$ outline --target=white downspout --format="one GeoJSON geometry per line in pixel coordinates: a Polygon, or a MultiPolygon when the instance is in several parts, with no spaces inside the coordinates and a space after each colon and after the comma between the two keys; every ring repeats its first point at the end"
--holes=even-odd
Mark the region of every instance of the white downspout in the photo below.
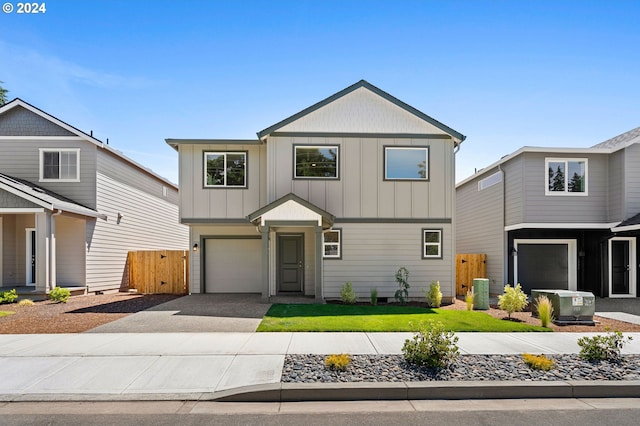
{"type": "Polygon", "coordinates": [[[50,244],[50,260],[49,264],[50,268],[50,273],[49,290],[51,290],[57,286],[56,269],[57,258],[56,257],[56,217],[61,215],[63,211],[61,209],[57,209],[57,211],[50,216],[50,229],[51,233],[50,244]]]}

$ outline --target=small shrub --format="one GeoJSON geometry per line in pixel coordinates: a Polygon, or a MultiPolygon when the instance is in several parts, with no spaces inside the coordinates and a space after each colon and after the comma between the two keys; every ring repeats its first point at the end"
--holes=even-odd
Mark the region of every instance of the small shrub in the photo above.
{"type": "Polygon", "coordinates": [[[402,350],[405,359],[408,363],[431,368],[442,369],[446,368],[453,364],[459,355],[459,349],[457,345],[458,339],[451,330],[446,332],[442,323],[430,320],[420,324],[418,332],[410,339],[405,340],[402,350]]]}
{"type": "Polygon", "coordinates": [[[372,288],[370,291],[370,301],[372,306],[376,306],[377,304],[378,293],[377,288],[372,288]]]}
{"type": "Polygon", "coordinates": [[[347,354],[334,354],[326,357],[325,360],[325,366],[332,370],[345,371],[349,365],[351,361],[351,357],[347,354]]]}
{"type": "Polygon", "coordinates": [[[12,290],[0,292],[0,304],[2,304],[13,303],[18,297],[16,290],[17,289],[12,289],[12,290]]]}
{"type": "Polygon", "coordinates": [[[583,337],[578,339],[577,343],[581,348],[579,356],[588,361],[601,361],[605,360],[618,363],[621,359],[621,350],[625,344],[632,340],[631,336],[625,336],[619,331],[612,332],[607,328],[607,335],[597,335],[590,337],[583,337]]]}
{"type": "Polygon", "coordinates": [[[521,312],[526,307],[528,303],[526,294],[521,289],[521,285],[518,283],[515,287],[511,287],[509,284],[505,285],[503,295],[498,296],[498,304],[500,309],[506,311],[508,315],[509,320],[513,312],[521,312]]]}
{"type": "Polygon", "coordinates": [[[430,285],[429,291],[423,289],[423,293],[427,301],[428,306],[433,308],[437,308],[441,306],[442,296],[440,289],[440,285],[439,281],[433,280],[430,285]]]}
{"type": "Polygon", "coordinates": [[[469,311],[473,310],[474,300],[475,296],[473,290],[473,289],[469,290],[468,290],[465,296],[466,309],[469,311]]]}
{"type": "Polygon", "coordinates": [[[55,288],[51,290],[49,294],[49,298],[54,301],[60,303],[66,303],[70,297],[70,290],[66,288],[56,287],[55,288]]]}
{"type": "Polygon", "coordinates": [[[408,282],[409,272],[405,267],[400,267],[396,273],[395,278],[398,284],[399,288],[395,293],[394,298],[402,304],[400,305],[405,305],[408,297],[408,290],[410,286],[408,282]]]}
{"type": "Polygon", "coordinates": [[[524,362],[531,368],[536,370],[549,371],[555,367],[555,361],[546,357],[545,355],[535,355],[524,353],[522,356],[524,362]]]}
{"type": "Polygon", "coordinates": [[[540,295],[536,300],[536,309],[542,326],[547,327],[553,321],[554,315],[554,311],[552,303],[548,297],[544,295],[540,295]]]}
{"type": "Polygon", "coordinates": [[[351,282],[346,282],[341,288],[341,298],[343,303],[351,305],[351,304],[355,304],[357,297],[353,289],[352,284],[351,282]]]}
{"type": "Polygon", "coordinates": [[[34,304],[36,303],[29,299],[23,299],[16,303],[20,306],[31,306],[36,305],[34,304]]]}

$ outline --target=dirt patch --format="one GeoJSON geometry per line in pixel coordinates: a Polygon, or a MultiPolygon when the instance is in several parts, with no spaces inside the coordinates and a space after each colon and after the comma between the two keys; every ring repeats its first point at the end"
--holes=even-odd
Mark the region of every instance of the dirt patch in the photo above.
{"type": "MultiPolygon", "coordinates": [[[[624,322],[598,316],[594,316],[595,326],[573,325],[559,326],[551,323],[549,326],[554,332],[602,332],[607,331],[604,329],[617,330],[623,332],[640,332],[640,325],[624,322]]],[[[513,319],[522,323],[539,326],[540,320],[532,316],[528,308],[526,311],[513,313],[511,316],[513,319]]],[[[496,318],[507,320],[508,315],[505,311],[501,310],[495,305],[490,305],[490,309],[482,311],[496,318]]],[[[466,302],[457,299],[454,304],[444,306],[440,309],[466,310],[466,302]]]]}
{"type": "Polygon", "coordinates": [[[0,309],[4,311],[12,311],[16,314],[0,317],[0,334],[35,334],[76,333],[83,332],[132,314],[172,300],[180,296],[163,294],[157,295],[143,295],[124,293],[109,294],[71,297],[67,303],[56,303],[48,300],[37,302],[31,306],[21,306],[14,304],[0,305],[0,309]]]}

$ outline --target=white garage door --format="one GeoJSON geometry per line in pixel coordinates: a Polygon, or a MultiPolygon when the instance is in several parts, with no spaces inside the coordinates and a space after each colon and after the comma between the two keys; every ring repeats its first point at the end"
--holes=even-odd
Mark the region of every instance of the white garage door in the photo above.
{"type": "Polygon", "coordinates": [[[205,293],[261,293],[262,287],[262,280],[261,239],[207,239],[205,245],[206,249],[205,278],[205,293]]]}

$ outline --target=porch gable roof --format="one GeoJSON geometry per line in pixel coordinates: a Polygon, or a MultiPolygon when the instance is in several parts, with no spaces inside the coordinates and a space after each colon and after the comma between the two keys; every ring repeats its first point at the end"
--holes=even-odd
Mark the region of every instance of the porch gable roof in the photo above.
{"type": "Polygon", "coordinates": [[[290,221],[311,220],[318,221],[318,225],[328,229],[333,225],[335,218],[333,215],[292,193],[290,193],[261,208],[247,216],[247,219],[254,224],[264,225],[267,220],[290,221]]]}
{"type": "Polygon", "coordinates": [[[13,177],[0,173],[0,189],[6,191],[45,209],[50,211],[59,210],[84,216],[99,218],[106,220],[107,216],[73,201],[63,196],[43,188],[25,180],[13,177]]]}

